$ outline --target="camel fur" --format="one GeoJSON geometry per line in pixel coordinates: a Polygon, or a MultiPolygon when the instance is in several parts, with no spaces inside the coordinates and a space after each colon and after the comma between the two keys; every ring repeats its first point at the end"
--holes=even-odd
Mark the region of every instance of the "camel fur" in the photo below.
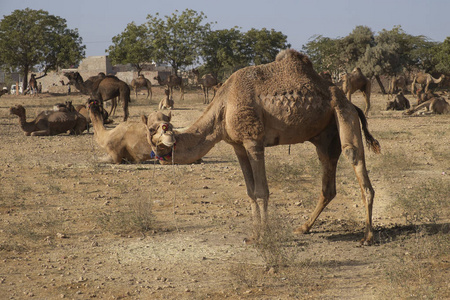
{"type": "Polygon", "coordinates": [[[152,99],[152,86],[150,80],[149,80],[143,75],[139,75],[138,78],[133,79],[130,84],[131,88],[135,91],[135,96],[137,100],[138,90],[141,88],[145,88],[147,91],[147,96],[146,98],[147,100],[150,95],[150,102],[152,99]]]}
{"type": "Polygon", "coordinates": [[[171,156],[171,160],[159,160],[163,164],[182,164],[191,163],[207,154],[216,143],[224,141],[233,146],[242,170],[251,204],[254,227],[253,237],[250,241],[257,241],[268,225],[268,212],[269,190],[266,176],[264,150],[266,146],[287,145],[309,141],[315,145],[322,167],[322,191],[315,209],[306,223],[295,230],[296,234],[309,232],[320,213],[336,195],[336,167],[342,151],[353,166],[361,189],[366,215],[366,229],[362,243],[369,244],[373,243],[372,212],[374,193],[366,168],[361,125],[368,145],[376,152],[380,152],[380,146],[367,129],[367,121],[362,111],[351,103],[338,87],[318,75],[308,57],[292,49],[288,49],[279,53],[274,63],[243,68],[232,74],[219,90],[214,101],[209,104],[201,117],[188,128],[175,132],[170,125],[164,122],[155,123],[147,122],[149,143],[158,157],[171,156]]]}
{"type": "Polygon", "coordinates": [[[442,74],[438,79],[433,78],[429,73],[424,73],[420,72],[415,75],[412,83],[411,92],[413,94],[415,94],[415,87],[416,83],[420,85],[422,90],[426,93],[428,92],[431,83],[432,84],[438,84],[444,80],[446,75],[442,74]]]}
{"type": "Polygon", "coordinates": [[[367,117],[370,107],[371,82],[367,77],[362,74],[361,68],[356,68],[350,73],[344,74],[342,77],[343,83],[342,88],[348,99],[351,103],[351,95],[357,91],[360,90],[363,94],[365,101],[366,105],[364,113],[367,117]]]}
{"type": "Polygon", "coordinates": [[[170,91],[167,89],[165,89],[165,98],[162,99],[159,104],[159,110],[164,109],[173,109],[174,107],[174,101],[170,96],[170,91]]]}
{"type": "MultiPolygon", "coordinates": [[[[103,109],[99,102],[94,100],[90,100],[89,105],[89,112],[94,130],[94,138],[98,145],[107,152],[107,156],[102,159],[102,162],[119,164],[126,162],[130,163],[141,162],[152,159],[153,158],[151,154],[152,150],[147,140],[147,129],[144,123],[149,119],[146,117],[142,117],[143,121],[141,122],[133,122],[129,121],[121,123],[111,130],[107,130],[104,126],[103,115],[103,109]]],[[[152,118],[153,121],[165,120],[170,121],[170,118],[166,117],[161,114],[155,114],[156,117],[152,118]]]]}
{"type": "Polygon", "coordinates": [[[80,134],[87,129],[87,121],[84,116],[76,112],[60,111],[42,111],[33,121],[29,122],[26,121],[26,109],[21,105],[16,105],[10,108],[10,114],[18,115],[20,126],[26,136],[50,136],[68,132],[69,130],[71,134],[80,134]]]}
{"type": "Polygon", "coordinates": [[[388,99],[389,99],[391,95],[396,94],[398,94],[400,91],[404,93],[407,93],[407,81],[405,76],[401,75],[398,76],[394,77],[393,77],[390,82],[389,84],[388,99]]]}

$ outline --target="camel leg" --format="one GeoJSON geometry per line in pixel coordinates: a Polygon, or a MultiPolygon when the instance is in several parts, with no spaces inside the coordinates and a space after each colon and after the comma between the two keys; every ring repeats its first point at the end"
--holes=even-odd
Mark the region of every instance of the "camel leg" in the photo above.
{"type": "Polygon", "coordinates": [[[254,233],[253,237],[255,240],[259,239],[264,230],[267,225],[268,212],[267,214],[269,193],[266,176],[265,177],[264,154],[264,146],[256,146],[256,143],[250,142],[245,147],[240,145],[235,145],[234,149],[239,161],[245,180],[247,189],[247,193],[251,201],[252,215],[254,227],[254,233]]]}
{"type": "Polygon", "coordinates": [[[370,101],[370,94],[366,92],[363,92],[363,94],[365,101],[366,106],[365,107],[364,114],[367,118],[368,115],[368,112],[371,106],[370,101]]]}
{"type": "Polygon", "coordinates": [[[122,105],[124,113],[123,121],[127,121],[129,114],[128,105],[128,101],[124,96],[124,99],[122,99],[122,105]]]}
{"type": "Polygon", "coordinates": [[[45,130],[43,130],[31,132],[31,136],[50,136],[51,134],[49,129],[45,130]]]}
{"type": "Polygon", "coordinates": [[[300,227],[294,230],[294,233],[305,233],[309,232],[317,218],[323,210],[336,196],[336,171],[337,165],[341,152],[339,137],[337,133],[337,129],[335,124],[331,124],[323,133],[311,141],[316,147],[316,151],[322,166],[322,190],[315,209],[310,216],[309,220],[300,227]],[[330,142],[330,137],[332,138],[330,142]]]}
{"type": "Polygon", "coordinates": [[[372,215],[372,210],[374,195],[375,193],[373,189],[366,169],[365,162],[364,148],[358,114],[354,108],[352,108],[350,103],[338,99],[335,108],[335,115],[336,115],[342,151],[347,158],[352,164],[360,186],[362,194],[362,200],[365,206],[365,222],[366,224],[365,235],[361,243],[368,245],[373,242],[372,215]]]}

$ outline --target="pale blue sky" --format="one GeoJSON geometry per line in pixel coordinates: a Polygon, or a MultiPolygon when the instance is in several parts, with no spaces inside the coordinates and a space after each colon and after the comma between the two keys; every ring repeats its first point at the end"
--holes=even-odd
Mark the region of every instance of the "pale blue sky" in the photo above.
{"type": "Polygon", "coordinates": [[[188,8],[205,13],[208,22],[217,22],[213,29],[228,29],[238,25],[243,32],[253,28],[260,29],[265,28],[283,32],[288,38],[288,42],[296,49],[301,50],[302,46],[308,42],[311,37],[317,34],[332,38],[347,36],[358,24],[370,27],[375,33],[383,29],[391,30],[395,25],[401,25],[406,33],[414,35],[424,35],[434,41],[443,42],[450,34],[450,0],[444,0],[314,0],[304,1],[282,0],[269,1],[267,0],[251,1],[222,0],[218,1],[210,0],[160,0],[156,1],[150,0],[89,0],[66,1],[62,0],[0,0],[0,17],[11,14],[14,10],[28,7],[35,10],[42,9],[67,20],[68,27],[72,29],[77,27],[86,47],[86,56],[103,55],[111,42],[112,37],[123,32],[127,24],[133,21],[137,24],[144,24],[148,14],[154,15],[158,13],[162,16],[169,15],[177,10],[180,12],[188,8]]]}

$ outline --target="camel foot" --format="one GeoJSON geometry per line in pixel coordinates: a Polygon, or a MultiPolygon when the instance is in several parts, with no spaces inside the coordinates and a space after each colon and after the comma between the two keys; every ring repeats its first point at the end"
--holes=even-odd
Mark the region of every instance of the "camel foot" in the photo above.
{"type": "Polygon", "coordinates": [[[373,239],[363,238],[360,242],[361,245],[365,246],[369,246],[373,245],[373,239]]]}
{"type": "Polygon", "coordinates": [[[306,225],[308,224],[303,224],[303,225],[297,228],[293,231],[295,235],[296,234],[304,234],[309,233],[310,228],[306,225]]]}

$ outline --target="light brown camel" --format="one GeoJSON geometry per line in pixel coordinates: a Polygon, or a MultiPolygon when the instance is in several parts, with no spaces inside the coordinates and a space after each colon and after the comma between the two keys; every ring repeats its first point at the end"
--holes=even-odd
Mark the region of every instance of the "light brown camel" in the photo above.
{"type": "Polygon", "coordinates": [[[180,88],[181,96],[180,95],[180,100],[184,100],[184,89],[183,85],[182,78],[174,74],[171,74],[164,80],[163,81],[159,75],[153,78],[156,80],[160,86],[167,86],[170,91],[170,94],[173,99],[173,89],[176,85],[180,88]]]}
{"type": "Polygon", "coordinates": [[[132,80],[130,85],[133,90],[134,88],[135,94],[136,99],[137,97],[138,91],[140,88],[144,88],[147,89],[147,96],[146,98],[147,100],[150,94],[150,102],[152,99],[152,86],[150,80],[149,80],[143,75],[139,75],[138,78],[132,80]]]}
{"type": "Polygon", "coordinates": [[[191,163],[207,154],[214,145],[222,140],[232,145],[242,169],[251,205],[254,224],[254,238],[258,239],[267,226],[269,191],[266,175],[264,152],[265,147],[301,143],[308,141],[315,145],[322,167],[322,191],[315,209],[308,221],[295,231],[303,234],[310,230],[318,216],[336,195],[336,169],[341,150],[352,164],[362,191],[362,199],[365,205],[365,216],[366,229],[362,243],[369,244],[373,243],[372,212],[374,192],[366,170],[364,148],[360,122],[368,145],[376,152],[380,151],[379,144],[367,130],[367,121],[362,111],[351,103],[340,89],[318,75],[308,57],[292,49],[281,51],[277,56],[276,61],[268,64],[243,68],[232,74],[219,90],[214,101],[209,104],[202,116],[188,128],[181,131],[173,131],[171,125],[163,122],[155,123],[148,122],[148,140],[161,163],[166,164],[173,162],[179,164],[191,163]]]}
{"type": "MultiPolygon", "coordinates": [[[[215,76],[214,77],[211,73],[203,75],[200,79],[200,75],[197,69],[193,69],[192,71],[195,76],[197,84],[201,85],[203,91],[204,97],[204,104],[208,104],[210,102],[209,99],[209,89],[213,88],[215,86],[219,83],[215,76]]],[[[212,99],[215,99],[214,98],[216,94],[216,90],[214,88],[213,90],[214,94],[212,99]]]]}
{"type": "Polygon", "coordinates": [[[410,107],[410,103],[408,99],[403,95],[403,92],[399,91],[401,92],[397,93],[392,101],[388,101],[386,106],[386,110],[402,110],[409,109],[410,107]]]}
{"type": "Polygon", "coordinates": [[[17,105],[10,108],[10,113],[19,116],[19,123],[21,128],[27,136],[50,136],[68,132],[69,130],[71,134],[80,134],[87,129],[87,121],[84,116],[76,112],[58,111],[42,111],[33,121],[29,122],[26,121],[26,109],[21,105],[17,105]]]}
{"type": "MultiPolygon", "coordinates": [[[[111,100],[117,97],[121,100],[124,113],[123,121],[127,121],[129,114],[128,105],[130,101],[130,89],[128,84],[114,76],[107,76],[103,73],[99,73],[99,75],[91,77],[85,82],[78,72],[68,72],[63,74],[69,79],[69,83],[74,85],[81,93],[89,95],[93,98],[100,101],[103,106],[103,101],[111,100]]],[[[115,108],[114,101],[111,110],[115,108]]]]}
{"type": "Polygon", "coordinates": [[[389,99],[391,95],[396,94],[401,90],[403,93],[407,93],[407,81],[405,76],[401,75],[394,77],[391,80],[389,85],[388,98],[389,99]]]}
{"type": "Polygon", "coordinates": [[[424,102],[405,112],[404,113],[404,114],[409,115],[411,115],[425,108],[427,112],[435,114],[446,114],[450,113],[450,106],[448,102],[442,97],[434,97],[429,100],[427,100],[424,102]]]}
{"type": "MultiPolygon", "coordinates": [[[[121,123],[111,130],[107,130],[104,126],[103,116],[102,118],[103,109],[99,102],[95,100],[91,100],[89,103],[89,112],[92,122],[94,130],[94,137],[99,146],[103,148],[107,152],[107,156],[102,159],[103,162],[119,164],[125,162],[140,162],[152,159],[152,149],[147,140],[147,129],[145,124],[149,118],[142,116],[142,122],[133,122],[129,121],[121,123]]],[[[167,117],[160,113],[155,115],[151,120],[154,122],[159,121],[170,121],[170,117],[167,117]]]]}
{"type": "Polygon", "coordinates": [[[174,105],[174,101],[170,96],[170,91],[167,89],[165,89],[165,93],[166,97],[161,100],[159,104],[159,110],[164,109],[173,109],[174,105]]]}
{"type": "Polygon", "coordinates": [[[350,73],[344,74],[342,77],[343,83],[342,88],[348,99],[351,103],[351,95],[357,91],[360,90],[363,94],[365,101],[366,105],[364,113],[366,117],[370,108],[371,81],[366,77],[362,73],[360,68],[356,68],[350,73]]]}
{"type": "Polygon", "coordinates": [[[428,92],[430,84],[435,83],[433,84],[437,84],[439,83],[443,80],[445,79],[445,75],[443,74],[437,79],[433,78],[429,73],[424,73],[420,72],[415,75],[413,80],[411,89],[411,93],[415,94],[415,87],[416,83],[420,84],[421,88],[425,93],[428,92]]]}

